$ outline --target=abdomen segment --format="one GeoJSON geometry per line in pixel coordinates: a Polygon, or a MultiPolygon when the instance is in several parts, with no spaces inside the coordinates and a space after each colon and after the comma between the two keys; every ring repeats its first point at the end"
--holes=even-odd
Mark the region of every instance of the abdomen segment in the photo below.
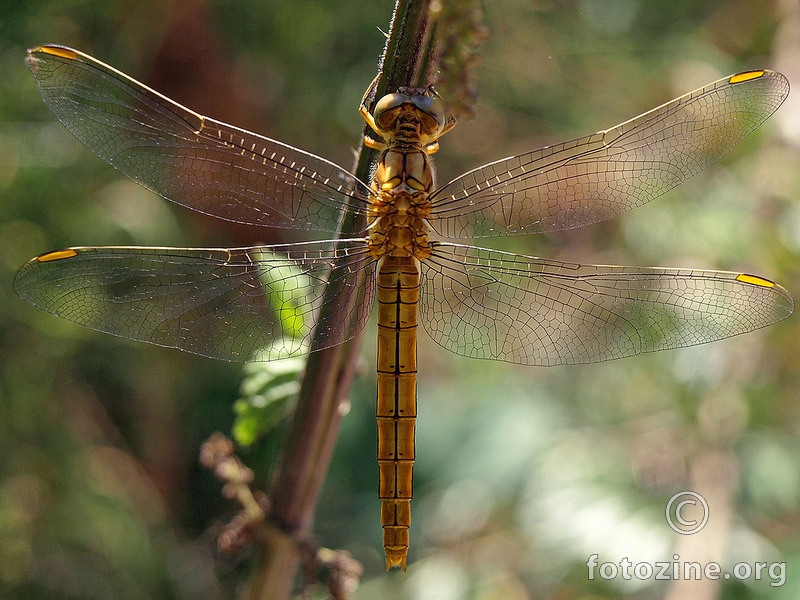
{"type": "Polygon", "coordinates": [[[419,293],[419,271],[414,257],[386,257],[382,260],[377,279],[378,312],[377,397],[379,488],[379,496],[382,501],[381,518],[384,531],[384,543],[387,570],[391,567],[402,567],[405,571],[408,546],[408,528],[410,524],[410,500],[412,496],[412,475],[415,452],[414,437],[416,414],[416,354],[417,308],[419,293]]]}

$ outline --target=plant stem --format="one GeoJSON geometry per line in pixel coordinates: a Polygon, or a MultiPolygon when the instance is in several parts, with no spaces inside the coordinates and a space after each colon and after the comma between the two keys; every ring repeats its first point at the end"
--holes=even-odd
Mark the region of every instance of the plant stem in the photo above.
{"type": "MultiPolygon", "coordinates": [[[[245,597],[249,600],[282,600],[290,597],[301,559],[298,541],[308,537],[311,531],[317,499],[329,465],[340,423],[344,404],[353,378],[362,336],[360,334],[345,344],[313,353],[309,359],[295,411],[288,429],[283,454],[270,495],[271,503],[270,521],[278,527],[268,526],[261,543],[261,559],[252,578],[245,597]]],[[[397,0],[388,38],[380,65],[382,77],[376,90],[376,97],[381,97],[387,89],[414,85],[417,81],[421,52],[427,36],[430,0],[397,0]]],[[[372,153],[362,146],[355,172],[362,181],[368,180],[372,153]]],[[[355,219],[343,223],[342,235],[364,228],[355,219]]],[[[323,306],[352,301],[349,297],[325,299],[323,306]]]]}

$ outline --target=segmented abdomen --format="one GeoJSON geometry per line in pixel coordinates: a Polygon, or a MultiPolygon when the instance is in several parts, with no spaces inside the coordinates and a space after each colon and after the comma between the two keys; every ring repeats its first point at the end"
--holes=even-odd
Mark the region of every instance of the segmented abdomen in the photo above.
{"type": "Polygon", "coordinates": [[[408,528],[410,524],[410,500],[412,496],[412,475],[415,452],[414,439],[416,412],[416,356],[417,306],[419,295],[419,271],[415,258],[386,256],[382,260],[377,276],[378,330],[377,375],[378,379],[377,402],[379,483],[379,496],[382,501],[381,518],[384,531],[384,544],[386,556],[386,567],[398,566],[405,569],[408,546],[408,528]]]}

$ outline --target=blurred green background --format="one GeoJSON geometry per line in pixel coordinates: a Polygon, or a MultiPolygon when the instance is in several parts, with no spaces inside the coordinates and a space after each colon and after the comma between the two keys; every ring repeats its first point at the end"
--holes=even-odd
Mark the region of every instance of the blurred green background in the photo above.
{"type": "MultiPolygon", "coordinates": [[[[231,432],[243,368],[97,334],[37,311],[18,299],[11,288],[15,271],[31,256],[68,245],[234,245],[291,240],[288,233],[231,226],[172,206],[123,178],[75,141],[47,110],[23,61],[26,47],[59,42],[91,54],[200,112],[281,140],[350,167],[362,125],[356,106],[373,76],[393,7],[389,1],[82,0],[5,2],[0,13],[0,353],[0,598],[234,598],[245,582],[252,556],[220,557],[214,552],[214,530],[237,510],[221,497],[219,483],[197,465],[198,445],[213,431],[231,432]]],[[[315,530],[322,545],[349,550],[367,569],[356,598],[433,600],[657,598],[739,599],[800,598],[800,362],[796,317],[766,330],[710,345],[589,366],[542,369],[471,360],[448,354],[422,335],[420,347],[418,454],[409,572],[383,573],[374,428],[374,334],[365,336],[362,367],[319,506],[315,530]],[[588,578],[587,559],[594,553],[600,562],[693,560],[700,562],[786,562],[783,586],[764,571],[761,580],[684,583],[588,578]],[[671,495],[687,488],[703,494],[711,506],[709,526],[695,536],[678,536],[665,523],[664,508],[671,495]]],[[[800,5],[794,1],[495,0],[486,4],[485,23],[491,31],[478,71],[477,119],[462,123],[444,139],[436,161],[441,181],[503,156],[612,126],[712,80],[749,67],[773,67],[800,83],[800,5]]],[[[494,242],[505,249],[580,262],[715,268],[757,273],[800,293],[800,98],[796,91],[774,117],[723,161],[663,197],[621,218],[572,232],[494,242]]],[[[271,438],[242,453],[264,486],[277,442],[271,438]]]]}

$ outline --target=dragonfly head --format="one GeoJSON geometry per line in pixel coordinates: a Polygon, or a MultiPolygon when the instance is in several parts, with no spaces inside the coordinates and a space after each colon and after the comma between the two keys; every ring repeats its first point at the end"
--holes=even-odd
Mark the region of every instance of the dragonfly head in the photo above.
{"type": "Polygon", "coordinates": [[[380,129],[391,137],[401,134],[411,126],[418,131],[418,135],[425,141],[438,139],[446,123],[444,103],[440,97],[430,88],[408,88],[404,87],[399,89],[397,93],[388,94],[382,97],[376,105],[373,114],[376,123],[380,129]]]}

